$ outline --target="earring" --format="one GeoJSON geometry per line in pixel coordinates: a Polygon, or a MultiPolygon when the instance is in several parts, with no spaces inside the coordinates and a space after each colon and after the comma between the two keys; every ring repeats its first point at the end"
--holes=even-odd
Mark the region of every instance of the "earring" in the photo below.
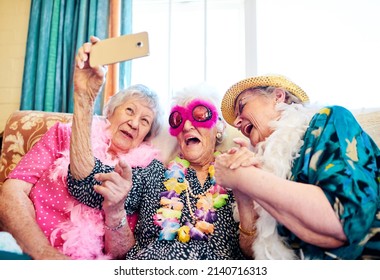
{"type": "Polygon", "coordinates": [[[221,132],[217,132],[216,137],[219,141],[222,137],[222,133],[221,132]]]}

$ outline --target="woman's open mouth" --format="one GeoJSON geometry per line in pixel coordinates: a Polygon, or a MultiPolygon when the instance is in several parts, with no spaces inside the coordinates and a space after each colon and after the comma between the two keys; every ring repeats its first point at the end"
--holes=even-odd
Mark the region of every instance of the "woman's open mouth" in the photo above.
{"type": "Polygon", "coordinates": [[[120,130],[125,136],[130,138],[133,139],[132,133],[131,135],[128,131],[122,130],[120,130]]]}
{"type": "Polygon", "coordinates": [[[243,134],[244,135],[247,137],[249,137],[250,134],[253,128],[253,125],[250,123],[246,124],[241,130],[241,131],[243,134]]]}
{"type": "Polygon", "coordinates": [[[187,138],[185,141],[186,145],[195,144],[201,143],[200,142],[200,140],[196,137],[189,137],[191,138],[187,138]]]}

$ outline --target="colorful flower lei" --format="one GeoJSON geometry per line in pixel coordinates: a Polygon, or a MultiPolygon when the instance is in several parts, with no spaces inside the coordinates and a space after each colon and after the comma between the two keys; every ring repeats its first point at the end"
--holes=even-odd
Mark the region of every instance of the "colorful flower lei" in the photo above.
{"type": "Polygon", "coordinates": [[[188,182],[185,178],[190,163],[186,160],[177,157],[168,164],[168,169],[165,173],[165,183],[166,191],[160,193],[160,204],[161,206],[153,217],[154,224],[161,227],[159,236],[159,240],[174,240],[177,236],[179,241],[186,243],[191,239],[198,240],[208,240],[207,235],[214,233],[214,227],[213,223],[217,220],[217,215],[216,210],[227,204],[228,195],[225,189],[217,185],[214,177],[215,171],[213,163],[209,168],[209,174],[212,187],[205,193],[197,195],[198,200],[196,206],[197,208],[195,212],[192,211],[189,197],[191,190],[188,182]],[[187,199],[187,204],[194,223],[187,221],[181,226],[180,221],[182,214],[182,210],[184,206],[179,196],[184,191],[186,191],[187,199]]]}

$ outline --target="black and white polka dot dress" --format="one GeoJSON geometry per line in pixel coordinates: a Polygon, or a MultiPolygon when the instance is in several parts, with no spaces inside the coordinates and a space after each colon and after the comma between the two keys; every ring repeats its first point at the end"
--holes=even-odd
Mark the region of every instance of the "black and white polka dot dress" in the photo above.
{"type": "MultiPolygon", "coordinates": [[[[233,219],[232,206],[234,200],[231,192],[229,192],[229,197],[226,205],[217,210],[217,219],[214,223],[214,233],[208,235],[208,241],[195,240],[191,239],[188,243],[181,243],[177,238],[170,241],[158,239],[161,228],[153,223],[153,217],[157,212],[160,207],[160,193],[166,190],[163,183],[165,179],[164,174],[166,170],[162,163],[154,159],[146,168],[133,168],[133,186],[126,201],[125,206],[127,214],[138,213],[139,217],[134,233],[136,241],[135,245],[127,254],[127,259],[164,259],[168,260],[203,259],[215,260],[218,259],[245,259],[239,247],[238,234],[238,223],[233,219]]],[[[83,203],[92,207],[100,208],[103,198],[93,190],[94,180],[92,175],[102,172],[109,172],[109,167],[103,165],[97,160],[93,173],[85,179],[77,182],[69,173],[68,180],[68,185],[70,193],[83,203]]],[[[202,188],[193,169],[188,169],[186,177],[190,185],[194,195],[200,194],[212,187],[208,177],[203,188],[202,188]]],[[[182,225],[187,221],[191,222],[192,220],[186,200],[186,192],[182,192],[180,196],[183,206],[181,220],[182,225]]],[[[196,204],[199,199],[189,196],[193,213],[196,209],[196,204]]]]}

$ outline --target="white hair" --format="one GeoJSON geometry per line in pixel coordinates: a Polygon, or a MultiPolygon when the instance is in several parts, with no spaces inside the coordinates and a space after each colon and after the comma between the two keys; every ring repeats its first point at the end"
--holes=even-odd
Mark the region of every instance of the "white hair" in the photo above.
{"type": "Polygon", "coordinates": [[[183,106],[187,105],[193,99],[197,98],[209,101],[215,105],[218,109],[218,115],[220,111],[219,105],[221,102],[221,96],[217,89],[206,82],[203,82],[198,84],[187,86],[175,92],[172,99],[172,106],[178,105],[183,106]]]}

